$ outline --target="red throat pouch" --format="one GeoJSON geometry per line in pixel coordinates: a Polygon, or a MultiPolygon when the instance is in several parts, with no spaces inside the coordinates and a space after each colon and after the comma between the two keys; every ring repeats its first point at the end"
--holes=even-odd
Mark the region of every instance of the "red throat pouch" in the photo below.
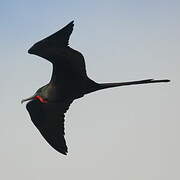
{"type": "Polygon", "coordinates": [[[35,98],[39,100],[39,101],[43,103],[47,103],[48,101],[43,99],[41,96],[36,96],[35,98]]]}

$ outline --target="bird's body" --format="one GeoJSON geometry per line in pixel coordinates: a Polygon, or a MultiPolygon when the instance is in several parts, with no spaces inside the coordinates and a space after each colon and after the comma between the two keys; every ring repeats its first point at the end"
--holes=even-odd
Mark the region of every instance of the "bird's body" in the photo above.
{"type": "Polygon", "coordinates": [[[53,48],[49,50],[50,49],[45,49],[42,55],[39,52],[39,56],[43,57],[47,59],[52,62],[53,66],[52,78],[48,84],[39,89],[44,94],[41,94],[42,98],[52,102],[56,101],[61,101],[80,98],[86,94],[86,90],[88,86],[94,84],[94,85],[98,84],[94,82],[88,78],[86,71],[85,63],[83,55],[79,52],[67,46],[68,47],[53,48]]]}
{"type": "Polygon", "coordinates": [[[28,52],[31,54],[37,55],[51,62],[53,66],[53,70],[52,75],[50,82],[46,85],[37,90],[35,94],[31,97],[21,101],[32,100],[27,103],[27,109],[29,112],[32,120],[34,124],[38,129],[42,135],[52,147],[62,154],[67,154],[67,148],[66,143],[64,137],[64,114],[68,109],[73,100],[83,97],[84,95],[98,90],[120,86],[142,84],[149,83],[170,82],[167,79],[163,80],[158,80],[148,79],[144,80],[127,82],[115,83],[107,83],[101,84],[96,82],[92,80],[87,76],[84,58],[82,54],[76,50],[72,49],[69,45],[69,38],[73,30],[74,23],[72,21],[66,26],[57,32],[50,36],[38,42],[31,47],[28,52]]]}

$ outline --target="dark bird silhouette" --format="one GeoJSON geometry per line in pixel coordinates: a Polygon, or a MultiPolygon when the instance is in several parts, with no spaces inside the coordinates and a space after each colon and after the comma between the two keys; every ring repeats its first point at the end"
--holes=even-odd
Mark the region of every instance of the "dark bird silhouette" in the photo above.
{"type": "Polygon", "coordinates": [[[88,77],[86,71],[85,63],[83,55],[79,52],[73,49],[69,45],[69,38],[73,30],[74,22],[72,21],[62,29],[48,37],[34,44],[28,51],[29,54],[37,55],[51,62],[53,66],[53,70],[52,75],[50,82],[46,85],[37,90],[37,91],[32,97],[22,100],[22,104],[24,101],[31,100],[27,103],[26,107],[34,124],[46,140],[54,149],[65,155],[68,153],[66,143],[64,136],[64,115],[68,109],[70,105],[75,99],[83,97],[84,95],[98,90],[120,86],[153,83],[168,82],[170,81],[167,79],[159,80],[149,79],[137,81],[114,83],[97,83],[88,77]]]}

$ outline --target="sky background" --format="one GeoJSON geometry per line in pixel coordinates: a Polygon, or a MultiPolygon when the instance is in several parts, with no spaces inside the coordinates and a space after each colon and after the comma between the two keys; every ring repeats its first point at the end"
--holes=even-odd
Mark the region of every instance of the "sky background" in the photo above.
{"type": "Polygon", "coordinates": [[[180,0],[114,0],[110,1],[102,0],[94,0],[88,1],[80,0],[72,1],[68,0],[64,1],[55,0],[51,1],[35,0],[28,1],[24,0],[5,1],[1,0],[0,7],[0,20],[1,24],[0,33],[0,75],[1,88],[0,115],[0,170],[1,168],[0,179],[29,180],[70,179],[87,180],[167,180],[171,179],[176,180],[180,179],[179,169],[180,165],[180,130],[180,114],[179,110],[180,104],[180,48],[180,0]],[[72,20],[76,22],[70,41],[71,47],[80,51],[84,54],[88,75],[97,82],[117,82],[153,78],[160,79],[167,78],[171,79],[171,83],[164,84],[154,84],[124,87],[105,90],[90,94],[74,102],[66,115],[66,136],[69,152],[67,156],[61,155],[49,146],[32,123],[24,105],[20,104],[21,99],[28,97],[49,81],[52,69],[51,64],[39,57],[27,54],[27,50],[36,42],[60,29],[72,20]]]}

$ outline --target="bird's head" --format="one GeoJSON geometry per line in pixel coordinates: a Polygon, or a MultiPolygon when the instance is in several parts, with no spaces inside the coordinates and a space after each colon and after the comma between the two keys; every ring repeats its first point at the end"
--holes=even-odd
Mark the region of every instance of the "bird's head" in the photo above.
{"type": "Polygon", "coordinates": [[[34,100],[38,100],[42,103],[47,103],[48,102],[48,98],[45,92],[47,87],[49,86],[47,85],[46,85],[42,87],[37,90],[34,95],[28,98],[22,100],[21,103],[21,104],[25,102],[26,101],[34,100]]]}
{"type": "Polygon", "coordinates": [[[28,98],[23,99],[21,100],[21,104],[27,101],[29,101],[35,99],[36,99],[37,94],[35,93],[34,95],[28,98]]]}
{"type": "Polygon", "coordinates": [[[40,95],[37,91],[34,95],[28,98],[24,99],[21,100],[21,104],[25,102],[25,101],[38,100],[42,103],[47,103],[48,101],[41,96],[41,93],[40,95]]]}

